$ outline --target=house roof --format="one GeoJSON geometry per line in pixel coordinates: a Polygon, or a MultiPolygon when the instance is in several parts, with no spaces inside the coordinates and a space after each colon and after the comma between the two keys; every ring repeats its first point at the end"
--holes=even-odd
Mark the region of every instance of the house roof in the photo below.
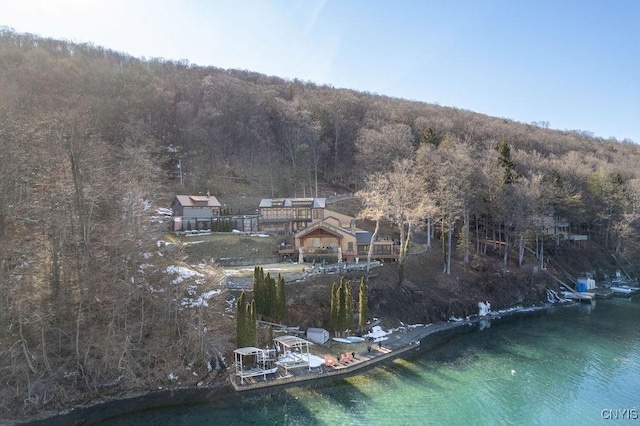
{"type": "Polygon", "coordinates": [[[295,234],[295,238],[301,238],[305,236],[318,229],[322,229],[331,234],[343,239],[344,235],[354,235],[354,233],[348,230],[334,226],[330,224],[325,221],[321,221],[315,223],[308,227],[301,230],[295,234]]]}
{"type": "Polygon", "coordinates": [[[372,234],[370,232],[366,231],[357,231],[356,234],[356,239],[357,243],[370,243],[371,241],[372,234]]]}
{"type": "Polygon", "coordinates": [[[279,343],[286,347],[298,347],[306,345],[313,345],[313,343],[307,340],[294,336],[286,335],[284,336],[277,337],[272,340],[279,343]]]}
{"type": "Polygon", "coordinates": [[[299,207],[322,208],[326,208],[326,198],[269,198],[267,199],[261,199],[259,206],[260,208],[265,207],[294,207],[299,206],[299,207]]]}
{"type": "Polygon", "coordinates": [[[221,207],[220,203],[215,196],[189,195],[176,195],[176,198],[181,205],[185,207],[197,207],[206,206],[203,204],[199,204],[197,203],[207,202],[206,207],[221,207]]]}

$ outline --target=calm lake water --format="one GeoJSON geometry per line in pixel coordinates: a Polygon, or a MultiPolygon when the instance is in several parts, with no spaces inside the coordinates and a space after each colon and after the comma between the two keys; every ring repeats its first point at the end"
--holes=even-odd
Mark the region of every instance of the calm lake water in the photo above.
{"type": "Polygon", "coordinates": [[[436,425],[535,424],[545,425],[566,424],[584,425],[617,422],[639,424],[640,406],[640,296],[633,299],[598,301],[596,306],[586,305],[560,309],[534,318],[526,318],[457,337],[434,350],[418,352],[349,378],[316,384],[250,394],[212,403],[166,408],[104,420],[103,424],[129,425],[133,424],[176,425],[214,424],[305,425],[405,425],[432,424],[436,425]]]}

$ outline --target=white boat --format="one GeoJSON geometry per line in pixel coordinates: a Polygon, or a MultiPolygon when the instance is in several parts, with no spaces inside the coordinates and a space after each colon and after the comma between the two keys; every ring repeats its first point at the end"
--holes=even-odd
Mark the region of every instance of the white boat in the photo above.
{"type": "Polygon", "coordinates": [[[359,343],[364,342],[365,339],[361,337],[351,336],[349,337],[343,338],[335,337],[331,340],[341,343],[359,343]]]}
{"type": "Polygon", "coordinates": [[[613,293],[615,295],[630,295],[635,294],[639,290],[638,288],[634,288],[624,285],[620,286],[611,286],[610,289],[613,293]]]}

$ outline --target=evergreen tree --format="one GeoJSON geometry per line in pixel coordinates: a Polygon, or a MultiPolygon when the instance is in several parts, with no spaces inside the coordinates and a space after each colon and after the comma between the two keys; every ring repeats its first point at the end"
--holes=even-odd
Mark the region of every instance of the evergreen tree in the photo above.
{"type": "Polygon", "coordinates": [[[338,301],[337,318],[337,331],[341,332],[345,329],[344,327],[345,323],[344,319],[345,315],[345,308],[346,304],[344,288],[344,281],[341,276],[337,294],[338,301]]]}
{"type": "Polygon", "coordinates": [[[339,301],[338,292],[339,292],[337,283],[334,282],[332,285],[331,294],[330,322],[330,327],[333,332],[337,333],[339,325],[338,316],[339,305],[339,301]]]}
{"type": "Polygon", "coordinates": [[[263,305],[264,311],[263,313],[266,318],[271,318],[275,310],[275,281],[268,272],[264,281],[264,289],[263,293],[264,299],[264,303],[263,305]]]}
{"type": "Polygon", "coordinates": [[[362,277],[360,283],[359,289],[359,293],[358,324],[360,331],[364,330],[366,326],[368,314],[368,300],[367,287],[366,282],[364,277],[362,277]]]}
{"type": "Polygon", "coordinates": [[[236,324],[236,347],[244,347],[245,345],[247,333],[246,326],[247,322],[245,316],[246,318],[246,296],[244,290],[239,297],[237,303],[236,315],[237,319],[236,324]]]}
{"type": "Polygon", "coordinates": [[[504,185],[513,183],[517,178],[517,174],[515,170],[515,164],[511,158],[510,147],[506,140],[502,139],[498,146],[498,159],[500,167],[503,169],[503,181],[504,185]]]}
{"type": "Polygon", "coordinates": [[[266,278],[264,274],[264,270],[260,265],[258,273],[258,280],[260,284],[259,286],[260,288],[260,292],[258,297],[262,300],[261,304],[261,308],[258,312],[262,315],[265,315],[266,310],[264,306],[266,300],[267,292],[266,282],[266,278]]]}
{"type": "Polygon", "coordinates": [[[331,296],[330,327],[332,330],[337,335],[349,329],[353,326],[354,306],[353,297],[351,289],[351,282],[341,277],[339,284],[333,283],[332,287],[331,296]]]}
{"type": "Polygon", "coordinates": [[[268,341],[267,346],[271,348],[273,347],[274,334],[272,325],[271,327],[270,325],[268,328],[268,341]]]}
{"type": "Polygon", "coordinates": [[[351,281],[345,279],[344,284],[344,304],[343,329],[346,330],[351,329],[353,325],[354,311],[354,307],[353,296],[352,292],[351,281]]]}
{"type": "Polygon", "coordinates": [[[253,300],[255,300],[256,308],[256,312],[258,316],[264,315],[264,307],[263,307],[265,299],[264,294],[264,284],[263,280],[264,276],[261,273],[263,267],[257,266],[254,267],[253,290],[253,300]]]}
{"type": "Polygon", "coordinates": [[[430,144],[435,146],[436,148],[440,144],[440,140],[436,135],[431,127],[427,127],[423,132],[421,137],[420,144],[423,145],[430,144]]]}
{"type": "Polygon", "coordinates": [[[236,346],[241,347],[256,346],[257,336],[255,301],[254,299],[249,303],[246,302],[246,296],[244,290],[238,299],[237,306],[236,338],[236,346]]]}
{"type": "Polygon", "coordinates": [[[255,300],[252,300],[251,303],[246,304],[246,319],[245,317],[246,325],[246,342],[245,346],[251,346],[255,347],[257,344],[257,322],[255,304],[255,300]]]}
{"type": "Polygon", "coordinates": [[[279,273],[276,285],[275,298],[275,311],[273,316],[275,321],[279,322],[283,320],[286,315],[286,304],[285,283],[284,279],[279,273]]]}

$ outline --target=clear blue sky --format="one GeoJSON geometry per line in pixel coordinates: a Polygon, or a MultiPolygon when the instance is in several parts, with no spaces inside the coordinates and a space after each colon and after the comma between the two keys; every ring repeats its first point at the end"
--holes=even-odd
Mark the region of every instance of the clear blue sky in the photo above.
{"type": "Polygon", "coordinates": [[[552,128],[588,130],[601,137],[640,141],[640,0],[476,0],[460,1],[412,0],[274,0],[270,1],[208,0],[0,0],[0,25],[43,36],[92,43],[139,57],[185,59],[194,64],[251,70],[257,72],[466,109],[522,122],[549,121],[552,128]]]}

